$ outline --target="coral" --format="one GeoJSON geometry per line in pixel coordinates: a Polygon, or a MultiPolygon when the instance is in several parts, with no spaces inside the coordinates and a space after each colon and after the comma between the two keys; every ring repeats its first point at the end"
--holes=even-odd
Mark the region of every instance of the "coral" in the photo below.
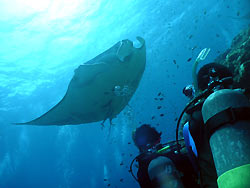
{"type": "Polygon", "coordinates": [[[248,28],[240,32],[233,40],[230,48],[225,52],[216,58],[215,61],[216,62],[220,63],[228,67],[233,72],[234,76],[234,88],[250,88],[250,27],[248,27],[248,28]]]}

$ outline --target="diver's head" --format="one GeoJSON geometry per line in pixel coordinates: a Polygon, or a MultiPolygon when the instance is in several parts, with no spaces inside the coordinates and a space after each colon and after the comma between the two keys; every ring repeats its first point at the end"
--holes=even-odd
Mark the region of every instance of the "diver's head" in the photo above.
{"type": "MultiPolygon", "coordinates": [[[[200,68],[197,78],[199,91],[200,90],[203,91],[208,88],[208,86],[211,82],[212,81],[220,80],[227,77],[233,77],[233,75],[231,71],[225,66],[217,63],[209,63],[200,68]]],[[[225,84],[227,85],[223,85],[223,88],[227,89],[232,87],[232,85],[230,84],[225,84]]]]}
{"type": "Polygon", "coordinates": [[[156,129],[152,127],[148,124],[143,124],[134,131],[132,135],[133,140],[135,144],[141,152],[145,152],[149,149],[160,143],[162,133],[157,131],[156,129]]]}

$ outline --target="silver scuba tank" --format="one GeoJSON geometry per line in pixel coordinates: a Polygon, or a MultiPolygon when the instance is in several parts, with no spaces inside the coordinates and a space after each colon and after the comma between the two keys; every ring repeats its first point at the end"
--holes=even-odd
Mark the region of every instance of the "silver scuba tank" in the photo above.
{"type": "Polygon", "coordinates": [[[209,141],[218,177],[217,181],[219,188],[246,187],[250,187],[250,103],[247,97],[240,90],[226,89],[221,89],[211,94],[205,101],[202,108],[202,114],[205,126],[209,139],[209,141]]]}

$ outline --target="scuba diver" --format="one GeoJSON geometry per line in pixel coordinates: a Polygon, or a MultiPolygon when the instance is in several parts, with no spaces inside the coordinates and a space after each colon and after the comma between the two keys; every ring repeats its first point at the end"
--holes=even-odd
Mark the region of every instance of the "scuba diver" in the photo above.
{"type": "MultiPolygon", "coordinates": [[[[185,110],[185,122],[182,122],[182,127],[184,124],[183,131],[184,140],[189,143],[185,143],[190,154],[190,150],[192,147],[192,156],[191,161],[196,164],[199,168],[200,177],[201,185],[202,187],[206,187],[217,188],[217,175],[208,139],[203,121],[202,113],[202,109],[203,103],[205,98],[194,104],[193,104],[185,110]],[[190,139],[193,142],[190,145],[190,139]]],[[[231,82],[232,80],[232,74],[230,70],[224,66],[216,63],[210,63],[205,65],[199,70],[197,79],[198,88],[200,92],[204,91],[208,86],[212,79],[216,79],[220,80],[224,78],[231,78],[231,82]]],[[[225,84],[219,87],[227,88],[231,88],[232,82],[228,83],[230,84],[225,84]]],[[[197,90],[194,92],[197,93],[197,90]]]]}
{"type": "Polygon", "coordinates": [[[166,144],[160,144],[162,132],[159,132],[148,124],[143,124],[134,131],[132,135],[132,138],[136,147],[138,148],[140,153],[132,162],[130,166],[130,171],[135,179],[140,184],[141,188],[170,187],[190,187],[194,188],[199,187],[197,180],[197,174],[193,168],[186,153],[179,151],[183,149],[183,140],[181,141],[182,145],[177,146],[175,142],[170,142],[166,144]],[[137,178],[134,176],[132,167],[135,160],[138,162],[138,167],[137,178]]]}
{"type": "Polygon", "coordinates": [[[193,67],[193,89],[194,97],[190,98],[190,92],[182,92],[191,100],[182,112],[177,124],[176,135],[177,144],[180,136],[179,126],[181,125],[186,147],[192,164],[197,165],[199,169],[199,174],[201,187],[222,188],[227,187],[250,187],[250,138],[250,103],[248,99],[244,94],[244,89],[233,89],[233,76],[230,70],[226,67],[217,63],[210,63],[203,66],[196,76],[196,69],[199,62],[205,59],[210,49],[204,49],[199,55],[193,67]]]}
{"type": "Polygon", "coordinates": [[[161,187],[187,187],[226,188],[246,188],[250,187],[250,104],[250,100],[244,95],[248,92],[244,89],[233,89],[233,76],[231,71],[226,67],[217,63],[211,63],[204,65],[196,75],[197,66],[200,61],[205,59],[211,49],[203,49],[195,61],[193,68],[193,85],[184,88],[183,92],[190,100],[182,112],[177,123],[176,132],[176,141],[170,142],[166,144],[160,144],[161,134],[149,125],[143,125],[137,129],[133,134],[133,139],[141,154],[133,160],[130,166],[130,171],[142,188],[161,187]],[[135,160],[139,163],[139,168],[137,174],[137,178],[134,176],[132,167],[135,160]]]}

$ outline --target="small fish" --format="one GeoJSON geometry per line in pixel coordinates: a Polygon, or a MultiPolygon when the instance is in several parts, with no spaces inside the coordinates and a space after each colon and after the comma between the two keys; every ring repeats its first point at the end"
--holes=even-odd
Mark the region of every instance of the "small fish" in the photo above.
{"type": "Polygon", "coordinates": [[[164,98],[160,98],[160,101],[164,100],[164,98]]]}
{"type": "Polygon", "coordinates": [[[104,181],[107,181],[109,179],[104,179],[104,181]]]}
{"type": "Polygon", "coordinates": [[[178,119],[179,118],[175,118],[174,121],[177,121],[178,119]]]}
{"type": "Polygon", "coordinates": [[[192,57],[191,57],[187,59],[187,62],[190,62],[192,59],[192,57]]]}
{"type": "Polygon", "coordinates": [[[240,15],[236,17],[230,16],[227,17],[238,20],[249,20],[250,18],[250,12],[246,13],[245,15],[241,16],[240,15]]]}
{"type": "Polygon", "coordinates": [[[158,98],[154,98],[154,100],[158,100],[158,98]]]}
{"type": "Polygon", "coordinates": [[[134,155],[132,154],[128,155],[131,157],[134,155]]]}
{"type": "Polygon", "coordinates": [[[173,60],[173,63],[176,64],[176,60],[173,60]]]}
{"type": "Polygon", "coordinates": [[[131,142],[128,142],[128,144],[131,144],[131,142]]]}
{"type": "Polygon", "coordinates": [[[106,185],[109,187],[111,184],[106,185]]]}
{"type": "Polygon", "coordinates": [[[123,182],[123,178],[122,179],[121,177],[120,182],[123,182]]]}
{"type": "Polygon", "coordinates": [[[206,9],[205,11],[204,9],[204,15],[208,14],[207,13],[206,9]]]}
{"type": "Polygon", "coordinates": [[[191,39],[193,37],[192,33],[188,38],[191,39]]]}
{"type": "Polygon", "coordinates": [[[159,92],[158,95],[159,96],[163,93],[159,92]]]}
{"type": "Polygon", "coordinates": [[[161,117],[165,116],[163,115],[165,114],[160,114],[161,117]]]}
{"type": "Polygon", "coordinates": [[[120,166],[124,165],[123,161],[122,163],[121,161],[120,166]]]}
{"type": "Polygon", "coordinates": [[[152,118],[152,120],[155,119],[155,116],[152,116],[151,120],[152,118]]]}
{"type": "Polygon", "coordinates": [[[197,47],[198,46],[195,46],[190,50],[194,51],[197,47]]]}
{"type": "Polygon", "coordinates": [[[157,109],[161,109],[162,107],[163,106],[158,106],[157,109]]]}
{"type": "Polygon", "coordinates": [[[179,65],[177,65],[177,70],[179,67],[179,65]]]}
{"type": "Polygon", "coordinates": [[[216,37],[220,37],[220,35],[218,34],[216,34],[216,37]]]}

